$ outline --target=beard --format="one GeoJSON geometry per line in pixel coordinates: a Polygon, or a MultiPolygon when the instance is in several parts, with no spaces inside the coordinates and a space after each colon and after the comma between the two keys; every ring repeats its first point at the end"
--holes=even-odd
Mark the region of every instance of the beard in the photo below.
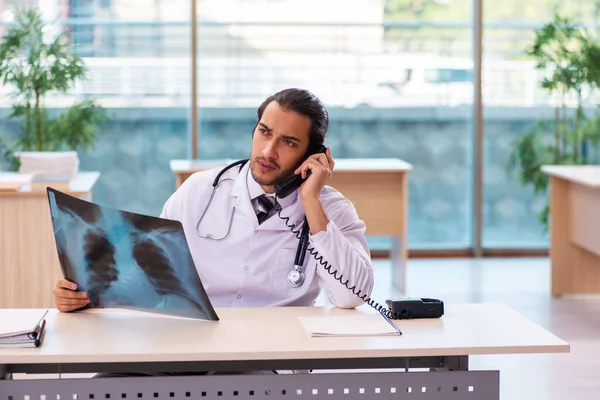
{"type": "Polygon", "coordinates": [[[255,171],[259,171],[260,167],[259,164],[259,160],[270,165],[275,165],[276,169],[272,172],[278,171],[279,167],[276,163],[268,162],[263,158],[256,158],[253,162],[250,171],[254,180],[258,183],[263,186],[272,186],[281,181],[293,175],[297,167],[295,166],[285,170],[281,170],[274,176],[269,179],[265,179],[257,175],[260,173],[255,171]]]}

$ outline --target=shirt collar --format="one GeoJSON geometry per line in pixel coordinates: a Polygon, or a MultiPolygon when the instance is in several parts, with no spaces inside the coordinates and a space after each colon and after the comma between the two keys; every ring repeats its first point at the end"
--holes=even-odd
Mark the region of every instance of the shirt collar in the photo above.
{"type": "MultiPolygon", "coordinates": [[[[246,170],[246,182],[251,202],[262,194],[273,195],[273,194],[266,193],[259,183],[255,181],[249,167],[246,170]]],[[[297,199],[298,193],[298,189],[288,196],[282,199],[277,199],[277,201],[282,208],[292,205],[297,199]]]]}

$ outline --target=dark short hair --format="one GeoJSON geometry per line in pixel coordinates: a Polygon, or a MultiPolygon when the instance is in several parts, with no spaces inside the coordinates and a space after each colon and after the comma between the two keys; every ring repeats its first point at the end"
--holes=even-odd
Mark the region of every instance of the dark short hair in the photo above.
{"type": "Polygon", "coordinates": [[[327,110],[319,98],[312,93],[306,90],[294,88],[289,88],[278,92],[268,97],[258,108],[258,121],[262,118],[263,113],[268,104],[275,101],[285,110],[294,112],[307,117],[311,120],[311,129],[309,133],[309,144],[308,151],[317,146],[323,145],[328,128],[329,122],[329,118],[327,110]]]}

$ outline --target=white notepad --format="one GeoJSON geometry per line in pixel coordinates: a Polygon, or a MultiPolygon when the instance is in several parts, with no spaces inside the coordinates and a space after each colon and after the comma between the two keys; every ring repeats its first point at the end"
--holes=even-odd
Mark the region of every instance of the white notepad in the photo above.
{"type": "Polygon", "coordinates": [[[0,312],[0,341],[1,343],[3,338],[10,338],[22,335],[26,335],[36,330],[36,328],[47,313],[48,309],[2,309],[0,312]]]}
{"type": "Polygon", "coordinates": [[[345,337],[368,336],[401,336],[399,328],[380,314],[365,314],[363,315],[335,316],[298,317],[305,329],[314,337],[345,337]]]}

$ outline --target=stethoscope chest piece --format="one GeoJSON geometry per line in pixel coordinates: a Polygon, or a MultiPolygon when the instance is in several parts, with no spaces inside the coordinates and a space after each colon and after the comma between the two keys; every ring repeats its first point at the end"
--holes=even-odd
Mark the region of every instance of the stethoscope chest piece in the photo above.
{"type": "Polygon", "coordinates": [[[305,274],[301,271],[295,268],[295,269],[289,272],[288,277],[288,283],[293,287],[301,287],[305,280],[305,274]]]}
{"type": "Polygon", "coordinates": [[[294,265],[294,269],[288,273],[288,282],[291,286],[296,288],[302,286],[305,280],[305,275],[302,270],[302,266],[304,263],[304,259],[308,244],[309,238],[308,239],[309,232],[309,228],[308,223],[305,216],[304,222],[295,258],[294,265]]]}

